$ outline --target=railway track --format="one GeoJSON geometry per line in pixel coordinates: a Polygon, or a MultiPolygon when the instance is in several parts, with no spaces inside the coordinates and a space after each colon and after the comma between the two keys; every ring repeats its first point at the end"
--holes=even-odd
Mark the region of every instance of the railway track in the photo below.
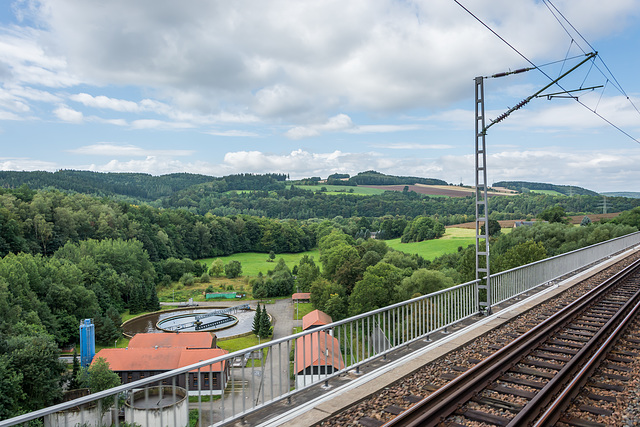
{"type": "MultiPolygon", "coordinates": [[[[604,375],[614,379],[623,379],[628,368],[623,365],[639,354],[634,351],[610,352],[640,310],[640,261],[639,259],[586,294],[538,324],[531,325],[531,329],[412,406],[387,422],[384,426],[430,426],[443,425],[458,426],[473,423],[482,425],[521,426],[527,425],[550,426],[559,421],[565,425],[588,426],[601,425],[586,419],[564,416],[564,412],[585,385],[594,371],[603,363],[607,363],[608,373],[604,375]]],[[[604,391],[590,394],[591,401],[609,403],[621,386],[591,382],[590,386],[604,391]]],[[[581,413],[604,414],[607,410],[597,406],[581,405],[581,413]]],[[[630,338],[631,343],[640,344],[640,339],[630,338]]]]}

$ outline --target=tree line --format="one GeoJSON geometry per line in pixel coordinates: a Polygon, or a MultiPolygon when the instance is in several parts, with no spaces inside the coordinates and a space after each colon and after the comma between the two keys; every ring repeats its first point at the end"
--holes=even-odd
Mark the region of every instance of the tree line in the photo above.
{"type": "MultiPolygon", "coordinates": [[[[203,191],[198,191],[194,188],[185,189],[161,201],[163,208],[183,208],[195,213],[203,214],[210,213],[221,216],[244,214],[284,219],[302,219],[363,216],[371,218],[389,215],[402,215],[408,218],[437,215],[446,226],[452,223],[450,219],[453,215],[464,215],[471,217],[475,215],[475,197],[448,198],[427,196],[411,191],[407,192],[387,191],[380,195],[326,194],[320,191],[306,190],[304,186],[289,186],[282,189],[270,191],[232,192],[223,193],[203,191]]],[[[559,204],[568,212],[577,214],[602,212],[603,199],[599,196],[577,195],[572,197],[531,193],[512,196],[492,196],[489,200],[489,211],[493,219],[522,219],[528,216],[534,217],[543,210],[559,204]]],[[[617,197],[607,198],[607,207],[609,212],[619,212],[640,206],[640,199],[617,197]]]]}
{"type": "Polygon", "coordinates": [[[287,178],[287,174],[238,174],[219,178],[205,175],[185,173],[177,173],[158,176],[142,173],[104,173],[88,171],[70,170],[60,170],[55,172],[37,171],[30,172],[8,171],[0,171],[0,187],[4,188],[15,189],[25,185],[32,189],[57,189],[62,191],[88,194],[100,197],[122,198],[132,201],[140,201],[151,202],[192,186],[208,183],[212,184],[211,188],[219,192],[234,190],[245,190],[279,188],[284,188],[284,182],[287,178]]]}
{"type": "MultiPolygon", "coordinates": [[[[297,285],[300,291],[309,291],[314,307],[326,312],[335,320],[359,314],[475,279],[475,245],[459,247],[457,252],[442,255],[430,262],[416,255],[408,255],[389,248],[384,241],[369,239],[355,239],[334,227],[327,221],[318,230],[319,247],[322,272],[317,269],[303,267],[303,262],[297,267],[297,285]]],[[[560,222],[550,223],[539,222],[532,226],[516,228],[509,233],[500,233],[499,224],[490,237],[491,253],[491,272],[496,273],[631,233],[640,230],[640,208],[635,208],[611,222],[601,223],[585,222],[585,226],[577,227],[560,222]]]]}
{"type": "Polygon", "coordinates": [[[0,419],[6,418],[51,405],[61,396],[63,386],[70,378],[63,374],[66,370],[58,359],[59,347],[77,342],[79,322],[86,317],[94,319],[97,343],[110,345],[121,336],[121,313],[127,308],[133,313],[140,311],[154,311],[160,309],[155,286],[157,275],[142,244],[138,240],[105,239],[103,240],[87,240],[77,243],[68,242],[48,257],[25,253],[9,254],[0,259],[0,419]]]}
{"type": "Polygon", "coordinates": [[[212,214],[200,215],[179,209],[162,209],[144,205],[136,205],[79,194],[68,194],[57,191],[36,191],[23,188],[15,190],[0,190],[0,256],[22,252],[35,254],[50,255],[68,242],[78,242],[89,239],[138,239],[153,262],[171,257],[196,259],[226,255],[238,252],[298,252],[308,250],[315,246],[314,232],[309,227],[294,220],[281,220],[240,215],[228,217],[220,217],[212,214]]]}

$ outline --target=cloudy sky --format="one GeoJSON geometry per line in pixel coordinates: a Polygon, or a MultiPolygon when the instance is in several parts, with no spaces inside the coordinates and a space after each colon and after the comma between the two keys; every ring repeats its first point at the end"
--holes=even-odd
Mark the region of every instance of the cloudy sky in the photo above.
{"type": "Polygon", "coordinates": [[[189,172],[218,176],[246,172],[284,172],[295,178],[374,170],[391,174],[439,178],[454,183],[474,183],[474,77],[532,66],[527,60],[540,68],[519,75],[485,80],[486,118],[492,120],[581,61],[587,51],[598,50],[600,59],[583,65],[545,93],[601,86],[595,90],[574,92],[580,99],[538,97],[487,132],[489,181],[524,180],[583,186],[598,191],[640,191],[640,14],[640,0],[516,0],[458,0],[464,6],[511,45],[512,49],[453,0],[394,1],[388,0],[311,1],[113,0],[9,0],[0,2],[0,170],[37,170],[78,169],[110,172],[131,171],[159,174],[189,172]]]}

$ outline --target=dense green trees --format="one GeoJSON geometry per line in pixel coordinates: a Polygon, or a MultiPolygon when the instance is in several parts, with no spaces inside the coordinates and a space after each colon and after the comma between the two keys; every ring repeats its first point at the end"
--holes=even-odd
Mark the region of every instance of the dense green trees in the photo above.
{"type": "Polygon", "coordinates": [[[398,300],[402,301],[431,293],[450,287],[454,285],[454,281],[449,277],[440,271],[424,269],[418,269],[413,272],[411,276],[404,278],[396,290],[398,300]]]}
{"type": "Polygon", "coordinates": [[[640,207],[638,207],[622,213],[617,217],[610,222],[626,225],[640,229],[640,207]]]}
{"type": "Polygon", "coordinates": [[[444,235],[445,230],[445,226],[435,218],[420,216],[411,221],[404,231],[401,240],[402,243],[417,242],[438,238],[444,235]]]}
{"type": "Polygon", "coordinates": [[[236,260],[232,260],[227,264],[224,267],[225,276],[228,278],[234,278],[239,277],[242,273],[242,266],[240,262],[236,260]]]}
{"type": "Polygon", "coordinates": [[[568,224],[568,218],[566,217],[566,213],[563,207],[557,204],[556,206],[546,209],[537,215],[539,219],[547,221],[551,223],[559,223],[568,224]]]}
{"type": "MultiPolygon", "coordinates": [[[[494,219],[489,219],[488,221],[489,229],[488,227],[489,232],[489,236],[496,236],[501,233],[501,227],[498,221],[494,219]]],[[[483,223],[480,230],[480,234],[484,235],[485,233],[485,226],[483,223]]]]}
{"type": "Polygon", "coordinates": [[[320,275],[320,269],[315,263],[314,258],[307,255],[304,255],[295,268],[294,266],[296,278],[297,292],[309,292],[311,285],[320,275]]]}
{"type": "Polygon", "coordinates": [[[270,297],[274,297],[291,295],[293,293],[294,279],[290,270],[282,258],[281,258],[274,269],[267,272],[266,277],[261,274],[258,277],[251,280],[252,287],[254,296],[257,295],[261,298],[270,297]]]}
{"type": "Polygon", "coordinates": [[[202,216],[183,210],[162,210],[145,205],[139,206],[76,194],[69,195],[56,191],[26,192],[19,190],[0,190],[0,256],[21,252],[48,255],[62,247],[68,242],[77,242],[89,239],[138,239],[153,262],[174,258],[181,259],[185,258],[196,259],[248,251],[267,252],[298,252],[310,249],[316,245],[315,236],[312,229],[294,220],[281,220],[244,216],[222,217],[209,214],[202,216]]]}
{"type": "Polygon", "coordinates": [[[263,304],[262,309],[259,303],[256,309],[252,326],[252,332],[257,336],[261,338],[267,338],[271,333],[271,322],[265,306],[263,304]]]}
{"type": "MultiPolygon", "coordinates": [[[[311,301],[315,308],[325,311],[330,310],[338,316],[346,312],[350,315],[356,315],[400,301],[431,293],[454,285],[475,279],[475,247],[460,248],[458,252],[443,255],[429,262],[418,256],[405,254],[388,248],[384,242],[372,239],[354,241],[341,230],[333,229],[329,231],[325,230],[319,244],[321,261],[323,266],[322,276],[310,284],[311,301]],[[352,276],[340,274],[344,270],[349,270],[352,276]]],[[[638,230],[628,225],[612,223],[600,223],[585,227],[576,227],[559,223],[538,223],[530,227],[520,227],[508,233],[491,237],[491,271],[495,273],[610,239],[631,233],[638,230]]]]}
{"type": "Polygon", "coordinates": [[[8,418],[24,412],[32,411],[52,404],[62,395],[61,382],[63,378],[64,367],[59,360],[59,350],[52,336],[46,333],[43,326],[37,324],[37,316],[25,316],[26,320],[13,325],[12,334],[0,333],[0,419],[8,418]]]}
{"type": "MultiPolygon", "coordinates": [[[[105,359],[100,357],[94,360],[88,368],[83,368],[80,372],[77,379],[82,387],[89,388],[91,393],[95,393],[115,387],[121,384],[121,380],[117,374],[111,370],[109,364],[105,359]]],[[[115,401],[114,396],[111,396],[101,399],[101,405],[102,415],[114,405],[115,401]]]]}

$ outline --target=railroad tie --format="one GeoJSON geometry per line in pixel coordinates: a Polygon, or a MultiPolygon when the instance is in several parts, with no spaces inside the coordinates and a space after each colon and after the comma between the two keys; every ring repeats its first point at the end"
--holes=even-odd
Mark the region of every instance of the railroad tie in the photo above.
{"type": "Polygon", "coordinates": [[[577,427],[608,427],[604,424],[596,422],[574,417],[568,418],[561,418],[559,421],[566,424],[577,427]]]}
{"type": "Polygon", "coordinates": [[[379,427],[383,425],[384,424],[382,421],[368,417],[362,417],[357,423],[365,427],[379,427]]]}
{"type": "Polygon", "coordinates": [[[510,420],[509,418],[504,417],[476,410],[471,410],[467,409],[458,411],[459,414],[470,420],[475,421],[484,422],[494,424],[500,426],[507,426],[510,420]]]}

